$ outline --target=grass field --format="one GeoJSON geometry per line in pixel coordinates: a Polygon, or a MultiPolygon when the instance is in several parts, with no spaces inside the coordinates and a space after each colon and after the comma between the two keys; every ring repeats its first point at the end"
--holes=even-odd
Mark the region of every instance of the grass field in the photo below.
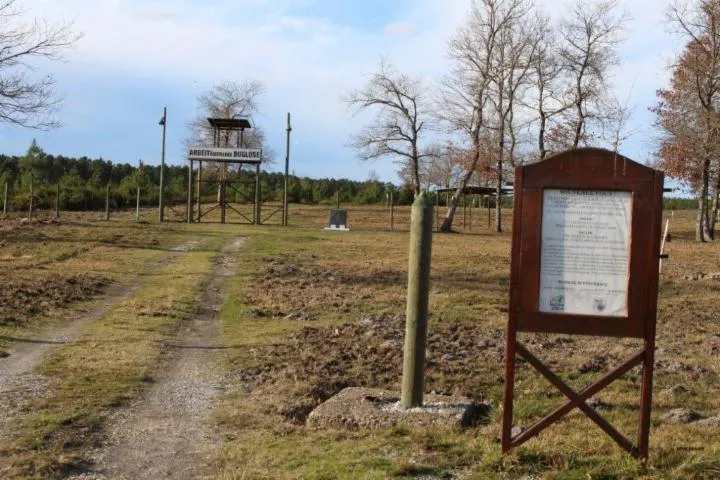
{"type": "MultiPolygon", "coordinates": [[[[704,417],[720,416],[720,280],[686,280],[690,274],[720,272],[720,246],[694,243],[692,212],[674,212],[671,241],[661,281],[650,459],[645,465],[629,457],[584,416],[573,414],[505,457],[500,452],[499,440],[503,378],[504,334],[508,296],[510,233],[495,234],[487,228],[487,211],[475,209],[458,234],[434,235],[426,391],[467,396],[492,403],[491,413],[482,425],[465,430],[396,428],[372,431],[332,431],[308,429],[304,421],[312,408],[348,385],[400,389],[407,261],[409,208],[394,211],[395,232],[388,231],[390,214],[385,208],[349,209],[350,233],[323,232],[329,207],[295,207],[290,213],[291,229],[230,225],[133,222],[133,213],[114,214],[110,222],[101,221],[96,214],[65,214],[59,223],[21,223],[17,220],[0,220],[0,267],[5,272],[0,315],[0,349],[10,348],[22,339],[69,320],[91,306],[100,293],[124,284],[138,288],[98,319],[85,325],[74,341],[57,346],[34,371],[47,381],[47,388],[20,409],[0,440],[0,475],[9,478],[61,478],[88,468],[88,451],[99,444],[112,413],[125,407],[163,373],[164,344],[196,310],[199,293],[222,244],[241,234],[249,238],[236,257],[237,272],[227,283],[224,305],[218,313],[226,387],[210,418],[218,435],[212,462],[214,477],[228,479],[281,478],[482,478],[626,479],[720,478],[720,428],[662,419],[671,409],[686,408],[704,417]],[[185,245],[189,251],[177,256],[172,249],[185,245]]],[[[636,341],[528,334],[524,342],[576,389],[612,368],[638,346],[636,341]]],[[[639,406],[639,373],[634,369],[595,399],[596,409],[624,433],[634,439],[639,406]]],[[[564,401],[564,397],[530,369],[521,365],[516,386],[516,423],[527,425],[564,401]]]]}

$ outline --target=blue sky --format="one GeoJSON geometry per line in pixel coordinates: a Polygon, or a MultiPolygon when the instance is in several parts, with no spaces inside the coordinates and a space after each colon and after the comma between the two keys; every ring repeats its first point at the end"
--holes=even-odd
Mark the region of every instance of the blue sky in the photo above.
{"type": "MultiPolygon", "coordinates": [[[[264,82],[267,90],[261,101],[261,113],[254,120],[266,130],[270,147],[277,153],[278,161],[270,169],[282,169],[286,111],[293,114],[292,169],[298,176],[367,178],[372,169],[384,180],[398,182],[392,161],[358,162],[353,151],[345,146],[353,132],[359,131],[367,117],[353,117],[341,100],[342,95],[363,84],[364,75],[372,71],[381,55],[389,55],[401,70],[421,76],[431,85],[446,71],[445,45],[469,8],[470,0],[153,0],[20,0],[29,17],[38,16],[54,21],[74,21],[74,28],[85,35],[62,63],[38,63],[38,71],[54,73],[65,100],[59,117],[66,125],[58,130],[43,133],[0,125],[0,153],[23,154],[34,137],[48,153],[106,158],[118,162],[159,163],[161,131],[157,123],[166,104],[168,108],[168,163],[183,164],[186,123],[196,114],[194,97],[219,81],[252,78],[264,82]]],[[[655,102],[655,90],[664,86],[668,76],[665,67],[680,50],[680,41],[666,32],[663,16],[668,0],[646,1],[628,0],[623,4],[632,18],[620,54],[623,64],[614,76],[615,93],[633,107],[632,128],[636,134],[622,148],[624,154],[644,162],[653,149],[652,115],[646,110],[655,102]]],[[[566,10],[566,2],[547,0],[537,2],[553,16],[566,10]]]]}

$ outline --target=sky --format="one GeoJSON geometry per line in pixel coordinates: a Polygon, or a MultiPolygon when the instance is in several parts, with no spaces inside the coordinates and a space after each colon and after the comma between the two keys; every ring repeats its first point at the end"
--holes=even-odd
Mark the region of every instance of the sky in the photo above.
{"type": "MultiPolygon", "coordinates": [[[[56,78],[58,92],[65,98],[58,117],[65,126],[47,133],[0,124],[0,153],[23,155],[34,137],[47,153],[108,159],[117,162],[159,164],[162,132],[158,123],[165,105],[168,109],[167,163],[184,165],[187,124],[197,113],[195,98],[218,82],[253,79],[263,82],[267,90],[260,100],[260,112],[253,120],[265,130],[269,147],[276,152],[277,161],[267,168],[277,171],[284,169],[286,114],[292,113],[291,171],[300,176],[367,179],[373,170],[382,180],[398,183],[397,166],[389,159],[361,162],[347,144],[371,117],[354,115],[340,99],[349,92],[362,86],[382,55],[391,58],[399,70],[423,78],[431,90],[450,65],[446,57],[447,42],[466,17],[471,0],[18,0],[28,20],[37,17],[53,22],[72,22],[74,30],[84,35],[61,62],[41,62],[35,65],[36,73],[51,73],[56,78]]],[[[655,91],[668,84],[667,66],[681,50],[682,41],[668,32],[664,17],[669,0],[625,0],[622,4],[630,18],[619,53],[621,65],[612,76],[613,92],[633,109],[630,128],[634,136],[621,147],[622,154],[646,163],[654,148],[653,116],[647,109],[656,102],[655,91]]],[[[568,9],[567,1],[537,0],[539,6],[556,18],[568,9]]]]}

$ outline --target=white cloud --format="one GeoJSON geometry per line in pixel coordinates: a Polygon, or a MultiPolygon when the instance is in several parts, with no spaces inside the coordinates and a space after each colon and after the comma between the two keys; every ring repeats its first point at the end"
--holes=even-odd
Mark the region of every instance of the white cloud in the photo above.
{"type": "Polygon", "coordinates": [[[403,22],[396,22],[385,25],[385,31],[391,35],[398,36],[402,37],[411,35],[414,31],[413,25],[409,23],[403,22]]]}

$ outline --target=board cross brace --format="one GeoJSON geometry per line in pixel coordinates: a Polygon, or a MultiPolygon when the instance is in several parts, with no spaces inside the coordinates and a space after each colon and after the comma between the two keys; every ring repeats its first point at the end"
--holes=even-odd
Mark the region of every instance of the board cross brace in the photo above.
{"type": "MultiPolygon", "coordinates": [[[[568,398],[567,402],[554,410],[514,437],[511,436],[512,421],[504,422],[502,440],[502,448],[504,453],[534,437],[576,408],[580,410],[624,449],[636,458],[647,457],[647,445],[637,446],[623,435],[585,402],[591,397],[599,392],[615,380],[646,359],[646,349],[642,348],[624,362],[578,393],[573,390],[547,367],[544,363],[518,342],[515,342],[515,353],[526,360],[551,383],[568,398]]],[[[512,417],[512,407],[509,411],[510,421],[512,417]]]]}

